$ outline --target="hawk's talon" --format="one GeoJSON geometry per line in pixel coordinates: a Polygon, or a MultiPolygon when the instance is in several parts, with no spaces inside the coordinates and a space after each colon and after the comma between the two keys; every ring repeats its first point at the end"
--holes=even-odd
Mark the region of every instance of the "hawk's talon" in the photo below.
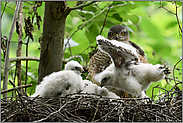
{"type": "Polygon", "coordinates": [[[124,92],[122,96],[122,98],[128,98],[128,93],[126,92],[124,92]]]}

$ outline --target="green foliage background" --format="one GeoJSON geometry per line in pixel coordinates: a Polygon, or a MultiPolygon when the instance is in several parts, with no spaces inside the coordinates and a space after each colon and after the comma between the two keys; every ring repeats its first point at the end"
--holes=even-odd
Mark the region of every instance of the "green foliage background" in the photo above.
{"type": "MultiPolygon", "coordinates": [[[[74,47],[68,48],[65,51],[64,58],[66,59],[73,55],[81,55],[85,61],[83,65],[86,65],[90,58],[90,54],[94,53],[94,48],[92,48],[96,46],[96,41],[95,39],[99,34],[103,25],[105,17],[109,8],[108,6],[104,11],[104,12],[97,16],[96,15],[102,11],[106,6],[113,4],[109,12],[105,24],[105,26],[101,34],[106,37],[108,31],[111,26],[119,24],[125,24],[130,33],[131,42],[132,41],[136,43],[144,50],[147,57],[149,63],[156,64],[162,64],[166,63],[173,69],[174,65],[182,58],[182,38],[179,33],[179,29],[175,15],[171,13],[160,7],[162,5],[170,11],[175,13],[175,4],[172,4],[172,1],[161,1],[116,1],[113,3],[113,1],[103,1],[101,2],[97,2],[93,4],[82,9],[72,11],[68,16],[66,20],[65,33],[65,38],[70,37],[81,25],[85,24],[82,29],[76,32],[71,38],[80,45],[74,47]],[[88,22],[92,17],[94,17],[92,20],[88,22]]],[[[7,5],[2,17],[1,24],[1,36],[9,36],[9,33],[15,8],[15,1],[10,1],[7,5]]],[[[34,20],[34,30],[33,35],[35,40],[29,43],[29,56],[33,56],[40,57],[40,44],[38,40],[41,35],[43,31],[43,21],[41,22],[41,28],[39,31],[37,26],[34,20]]],[[[29,70],[28,84],[33,84],[32,88],[28,88],[28,94],[33,94],[38,79],[38,69],[39,63],[35,61],[29,61],[29,70]]],[[[174,81],[170,81],[168,85],[164,79],[160,82],[152,83],[146,93],[150,98],[152,95],[153,86],[154,87],[158,85],[162,87],[167,89],[171,89],[174,85],[174,81]]],[[[29,2],[24,2],[23,7],[24,17],[33,16],[33,5],[36,3],[33,1],[27,1],[29,2]]],[[[15,30],[14,32],[11,45],[10,54],[10,58],[16,57],[17,44],[18,36],[15,30]]],[[[180,63],[176,66],[175,75],[176,79],[182,80],[182,64],[180,63]]],[[[176,4],[181,7],[178,8],[178,14],[179,20],[182,27],[182,2],[176,0],[176,4]]],[[[1,49],[1,91],[2,89],[2,78],[4,66],[4,55],[1,49]]],[[[9,79],[13,80],[15,68],[15,61],[10,66],[9,79]]],[[[41,7],[37,9],[38,14],[42,17],[42,21],[43,20],[44,14],[44,9],[45,3],[43,2],[41,7]]],[[[25,61],[22,61],[22,81],[26,80],[25,79],[25,61]]],[[[70,7],[74,7],[79,1],[68,1],[67,4],[70,7]]],[[[6,1],[1,1],[1,15],[5,5],[6,1]]],[[[158,94],[163,92],[163,90],[154,89],[154,94],[158,94]]],[[[25,56],[25,44],[22,47],[22,56],[25,56]]],[[[22,42],[26,42],[28,38],[24,38],[22,42]]],[[[7,88],[13,88],[9,83],[7,88]]],[[[25,37],[25,33],[23,30],[24,35],[25,37]]],[[[172,77],[172,74],[169,76],[172,77]]],[[[79,59],[75,59],[79,61],[79,59]]]]}

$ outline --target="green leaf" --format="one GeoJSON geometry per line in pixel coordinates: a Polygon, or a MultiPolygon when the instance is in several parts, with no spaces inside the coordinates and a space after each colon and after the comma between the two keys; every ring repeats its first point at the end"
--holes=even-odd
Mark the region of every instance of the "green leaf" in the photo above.
{"type": "Polygon", "coordinates": [[[65,26],[65,30],[67,30],[67,32],[73,31],[71,30],[73,29],[72,26],[68,25],[67,25],[65,26]]]}
{"type": "Polygon", "coordinates": [[[97,10],[97,8],[93,6],[89,5],[91,6],[84,7],[83,10],[88,11],[96,12],[97,10]]]}
{"type": "Polygon", "coordinates": [[[96,42],[96,36],[100,35],[99,34],[99,31],[96,24],[93,24],[87,28],[85,32],[85,34],[90,43],[94,42],[95,40],[96,42]]]}
{"type": "Polygon", "coordinates": [[[119,12],[117,13],[121,13],[123,11],[129,11],[134,9],[138,7],[138,6],[131,3],[126,3],[124,4],[119,5],[121,6],[116,6],[112,8],[111,9],[111,10],[115,10],[119,12]]]}
{"type": "Polygon", "coordinates": [[[137,24],[138,23],[140,19],[139,16],[135,15],[130,15],[128,16],[129,20],[131,20],[133,24],[137,24]]]}
{"type": "Polygon", "coordinates": [[[130,24],[132,25],[126,25],[126,27],[128,31],[133,33],[137,31],[137,26],[130,24]]]}
{"type": "Polygon", "coordinates": [[[176,21],[169,23],[166,27],[166,29],[170,28],[177,25],[177,22],[176,21]]]}
{"type": "Polygon", "coordinates": [[[80,11],[78,11],[78,13],[82,18],[86,18],[88,20],[94,16],[89,12],[85,12],[87,13],[80,11]]]}
{"type": "Polygon", "coordinates": [[[182,6],[182,1],[176,1],[176,4],[182,6]]]}
{"type": "Polygon", "coordinates": [[[139,7],[144,6],[149,6],[150,5],[150,1],[133,1],[135,5],[139,6],[137,7],[141,6],[139,7]]]}
{"type": "Polygon", "coordinates": [[[114,5],[113,3],[114,7],[115,5],[124,4],[126,2],[122,1],[114,1],[114,5]]]}
{"type": "Polygon", "coordinates": [[[122,19],[119,14],[120,13],[114,13],[112,16],[113,18],[119,21],[122,21],[122,19]]]}
{"type": "Polygon", "coordinates": [[[70,7],[75,7],[77,1],[67,1],[67,6],[70,7]]]}
{"type": "Polygon", "coordinates": [[[111,21],[107,20],[106,23],[105,27],[108,28],[110,28],[115,25],[115,23],[111,21]]]}
{"type": "Polygon", "coordinates": [[[32,86],[27,88],[27,93],[30,95],[34,94],[35,92],[36,85],[39,84],[35,81],[30,81],[30,84],[32,84],[32,86]]]}

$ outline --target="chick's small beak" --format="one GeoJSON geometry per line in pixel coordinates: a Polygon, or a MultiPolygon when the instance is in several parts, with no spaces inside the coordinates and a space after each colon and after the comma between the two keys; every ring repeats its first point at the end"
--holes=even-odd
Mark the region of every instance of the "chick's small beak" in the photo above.
{"type": "Polygon", "coordinates": [[[104,85],[100,84],[99,86],[102,88],[104,85]]]}
{"type": "Polygon", "coordinates": [[[80,68],[77,70],[81,73],[85,73],[85,70],[81,68],[80,68]]]}
{"type": "Polygon", "coordinates": [[[105,84],[107,80],[107,78],[106,78],[102,79],[102,80],[100,84],[101,89],[105,84]]]}

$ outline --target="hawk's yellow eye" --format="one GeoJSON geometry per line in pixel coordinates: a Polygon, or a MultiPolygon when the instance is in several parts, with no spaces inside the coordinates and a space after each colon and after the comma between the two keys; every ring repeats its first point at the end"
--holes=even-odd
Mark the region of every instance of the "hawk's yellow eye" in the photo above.
{"type": "Polygon", "coordinates": [[[121,32],[121,36],[125,35],[124,34],[124,32],[121,32]]]}
{"type": "Polygon", "coordinates": [[[111,31],[111,36],[115,36],[114,35],[111,31]]]}

